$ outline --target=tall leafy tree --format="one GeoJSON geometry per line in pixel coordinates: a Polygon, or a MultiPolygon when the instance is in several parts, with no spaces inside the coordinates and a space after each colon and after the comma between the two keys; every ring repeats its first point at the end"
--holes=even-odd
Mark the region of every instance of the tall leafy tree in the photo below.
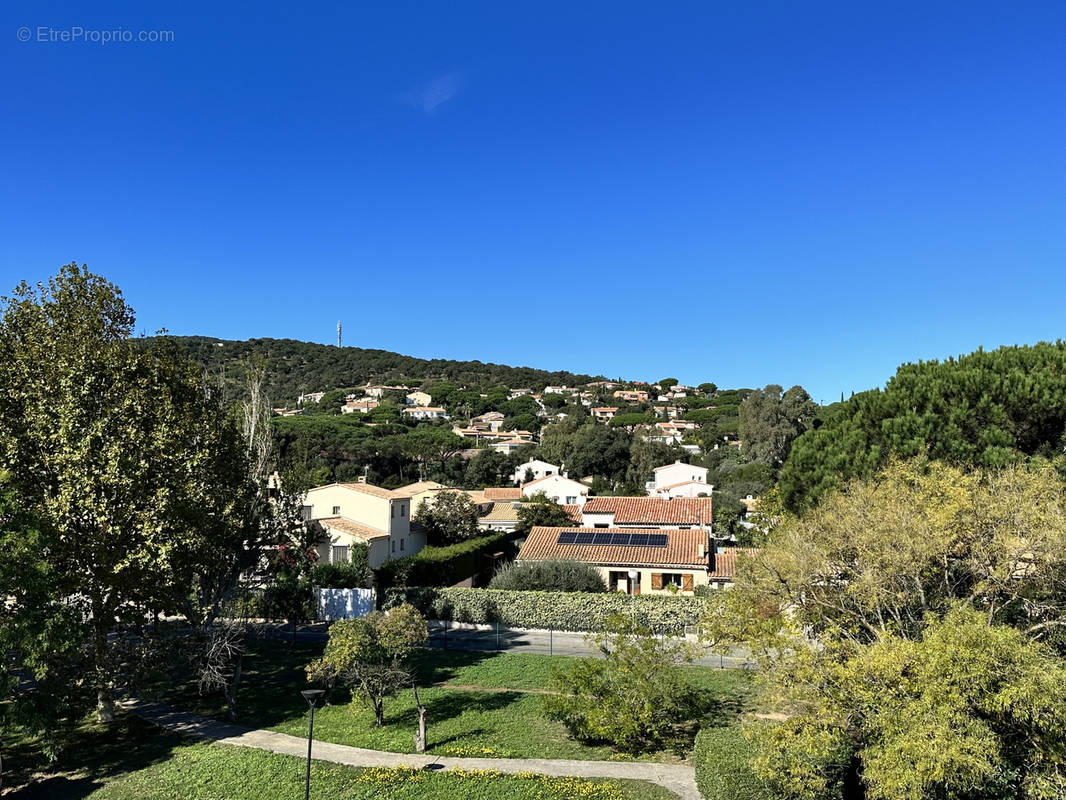
{"type": "Polygon", "coordinates": [[[202,371],[167,347],[143,347],[129,341],[135,316],[115,285],[71,263],[45,285],[21,285],[4,301],[0,325],[0,466],[10,471],[12,484],[30,513],[42,520],[43,549],[60,591],[89,621],[93,648],[92,680],[100,720],[112,718],[117,652],[110,634],[118,623],[142,621],[144,608],[177,610],[203,572],[230,568],[235,553],[257,538],[258,522],[250,512],[256,488],[249,479],[248,456],[239,428],[223,406],[220,393],[204,380],[202,371]]]}
{"type": "Polygon", "coordinates": [[[751,392],[739,406],[739,429],[741,441],[750,458],[775,468],[779,467],[787,456],[793,440],[811,426],[818,407],[802,387],[795,386],[785,392],[779,385],[768,385],[764,389],[751,392]]]}
{"type": "Polygon", "coordinates": [[[999,467],[1036,455],[1057,460],[1061,469],[1066,445],[1066,341],[1022,347],[1005,347],[990,351],[981,350],[956,359],[904,364],[883,389],[856,394],[795,442],[781,473],[781,494],[788,508],[798,510],[812,505],[822,495],[852,478],[870,478],[891,456],[908,458],[924,452],[933,458],[970,466],[999,467]]]}

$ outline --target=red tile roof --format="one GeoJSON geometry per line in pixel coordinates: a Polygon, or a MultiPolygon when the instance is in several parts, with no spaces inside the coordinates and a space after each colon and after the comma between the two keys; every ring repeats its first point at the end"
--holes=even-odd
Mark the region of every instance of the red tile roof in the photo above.
{"type": "Polygon", "coordinates": [[[533,528],[517,555],[517,560],[540,560],[569,559],[591,564],[633,566],[707,568],[708,533],[702,529],[690,530],[661,530],[651,529],[642,532],[667,535],[667,547],[636,547],[632,546],[557,544],[558,535],[565,532],[603,533],[604,529],[580,528],[554,528],[537,526],[533,528]],[[705,554],[700,558],[701,544],[705,554]]]}
{"type": "Polygon", "coordinates": [[[521,488],[495,487],[491,487],[483,489],[483,494],[487,499],[495,501],[518,501],[522,496],[521,488]]]}
{"type": "Polygon", "coordinates": [[[368,540],[378,538],[389,537],[389,533],[340,517],[331,517],[316,520],[316,522],[325,528],[341,531],[354,537],[360,539],[368,540]]]}
{"type": "Polygon", "coordinates": [[[715,554],[715,569],[708,573],[708,578],[712,581],[716,579],[727,579],[731,580],[735,575],[737,559],[742,555],[754,555],[758,553],[758,549],[750,548],[724,548],[724,552],[719,552],[715,554]]]}
{"type": "Polygon", "coordinates": [[[348,489],[384,499],[394,500],[395,499],[403,499],[404,496],[395,492],[369,484],[363,483],[342,483],[338,485],[348,489]]]}
{"type": "Polygon", "coordinates": [[[652,525],[656,524],[665,525],[683,524],[688,525],[709,525],[712,520],[712,501],[711,497],[695,498],[677,498],[670,500],[654,497],[590,497],[581,510],[586,514],[614,514],[613,526],[622,526],[629,524],[652,525]]]}

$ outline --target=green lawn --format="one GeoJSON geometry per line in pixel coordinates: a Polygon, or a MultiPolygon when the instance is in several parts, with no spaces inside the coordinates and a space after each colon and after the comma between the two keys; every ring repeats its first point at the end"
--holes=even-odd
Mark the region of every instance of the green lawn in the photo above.
{"type": "MultiPolygon", "coordinates": [[[[110,726],[86,725],[71,734],[57,763],[45,767],[29,741],[6,753],[10,769],[6,785],[20,787],[3,796],[27,800],[74,800],[78,798],[105,800],[290,800],[303,796],[304,759],[226,745],[192,742],[133,718],[123,717],[110,726]]],[[[365,800],[385,798],[392,800],[570,800],[577,797],[592,800],[666,800],[675,796],[655,784],[633,781],[513,776],[490,772],[430,772],[399,769],[360,769],[316,761],[312,764],[312,796],[319,800],[365,800]]]]}
{"type": "MultiPolygon", "coordinates": [[[[541,711],[542,695],[512,691],[469,691],[431,687],[435,683],[498,689],[537,689],[545,687],[552,668],[572,662],[565,656],[429,650],[419,654],[420,697],[428,712],[428,752],[439,755],[592,759],[608,759],[615,754],[610,747],[585,744],[571,739],[562,725],[546,718],[541,711]]],[[[307,729],[307,708],[298,691],[307,687],[302,667],[321,652],[322,644],[257,641],[245,661],[245,675],[239,694],[241,724],[303,736],[307,729]]],[[[386,703],[386,726],[375,727],[372,713],[359,703],[350,704],[346,692],[334,692],[333,704],[316,712],[314,738],[335,743],[399,752],[412,752],[416,717],[412,693],[408,689],[386,703]]],[[[716,700],[715,714],[728,719],[734,719],[747,698],[749,674],[688,666],[690,677],[716,700]]],[[[169,699],[183,707],[216,716],[224,715],[220,695],[199,696],[194,687],[186,686],[169,699]]],[[[646,756],[641,760],[677,761],[675,756],[665,753],[646,756]]]]}

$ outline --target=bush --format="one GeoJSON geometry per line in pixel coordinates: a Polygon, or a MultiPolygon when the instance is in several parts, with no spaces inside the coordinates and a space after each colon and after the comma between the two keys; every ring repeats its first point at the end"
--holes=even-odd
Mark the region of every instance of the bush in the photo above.
{"type": "Polygon", "coordinates": [[[571,560],[553,560],[537,562],[508,562],[497,571],[489,585],[490,589],[511,590],[524,590],[562,592],[606,592],[607,588],[600,572],[594,566],[571,560]]]}
{"type": "Polygon", "coordinates": [[[484,567],[485,557],[502,551],[508,556],[513,554],[514,549],[508,533],[499,532],[443,547],[426,547],[417,554],[385,563],[374,572],[377,585],[382,592],[394,587],[419,586],[451,586],[473,576],[484,567]]]}
{"type": "Polygon", "coordinates": [[[619,614],[609,618],[602,633],[594,639],[604,658],[580,658],[568,670],[555,672],[549,685],[557,694],[544,696],[543,704],[548,717],[562,722],[575,738],[590,741],[608,741],[621,751],[632,754],[660,750],[668,746],[679,756],[692,744],[696,723],[706,706],[701,694],[689,681],[678,665],[692,660],[691,646],[673,637],[652,637],[648,629],[636,625],[626,616],[619,614]]]}
{"type": "Polygon", "coordinates": [[[290,622],[314,620],[317,615],[311,585],[304,579],[293,576],[280,576],[275,583],[264,590],[262,598],[263,617],[270,619],[283,619],[290,622]]]}
{"type": "Polygon", "coordinates": [[[750,765],[754,752],[754,747],[742,734],[738,726],[703,728],[695,738],[692,755],[696,782],[702,796],[707,800],[768,800],[772,796],[764,784],[753,771],[750,765]]]}
{"type": "Polygon", "coordinates": [[[707,599],[688,596],[650,595],[631,596],[614,593],[520,591],[486,589],[416,587],[392,589],[385,595],[385,608],[408,601],[429,618],[469,623],[499,623],[517,627],[584,632],[601,631],[609,616],[620,613],[631,615],[636,622],[657,634],[682,632],[686,627],[697,625],[701,617],[710,610],[711,604],[707,599]]]}
{"type": "Polygon", "coordinates": [[[373,574],[369,566],[368,556],[369,548],[365,545],[355,545],[350,550],[352,558],[351,562],[333,563],[325,563],[317,565],[310,570],[310,582],[313,587],[340,589],[365,588],[371,586],[373,574]]]}

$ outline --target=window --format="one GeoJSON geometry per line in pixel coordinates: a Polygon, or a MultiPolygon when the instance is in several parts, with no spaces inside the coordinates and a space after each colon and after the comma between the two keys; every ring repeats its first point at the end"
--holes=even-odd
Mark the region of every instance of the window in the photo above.
{"type": "Polygon", "coordinates": [[[566,499],[566,504],[574,504],[577,502],[575,496],[567,496],[566,499]]]}
{"type": "Polygon", "coordinates": [[[306,522],[312,520],[313,507],[309,505],[305,505],[301,507],[301,520],[306,522]]]}
{"type": "Polygon", "coordinates": [[[405,548],[405,540],[401,538],[400,543],[400,551],[403,552],[405,548]]]}
{"type": "Polygon", "coordinates": [[[605,523],[597,523],[592,527],[597,528],[608,529],[609,525],[605,523]]]}
{"type": "Polygon", "coordinates": [[[396,513],[396,508],[395,506],[391,506],[391,517],[395,519],[396,513]]]}
{"type": "Polygon", "coordinates": [[[339,506],[333,506],[332,511],[332,515],[335,516],[340,516],[341,511],[341,507],[339,506]]]}
{"type": "Polygon", "coordinates": [[[331,563],[344,563],[349,561],[349,548],[345,545],[333,545],[331,548],[331,563]]]}
{"type": "Polygon", "coordinates": [[[406,504],[401,504],[400,507],[400,514],[401,518],[406,516],[407,508],[406,504]]]}
{"type": "Polygon", "coordinates": [[[669,585],[673,585],[679,589],[682,587],[682,573],[663,573],[662,578],[663,588],[669,585]]]}
{"type": "Polygon", "coordinates": [[[391,544],[391,548],[392,552],[396,552],[396,544],[395,540],[392,540],[391,544]]]}

